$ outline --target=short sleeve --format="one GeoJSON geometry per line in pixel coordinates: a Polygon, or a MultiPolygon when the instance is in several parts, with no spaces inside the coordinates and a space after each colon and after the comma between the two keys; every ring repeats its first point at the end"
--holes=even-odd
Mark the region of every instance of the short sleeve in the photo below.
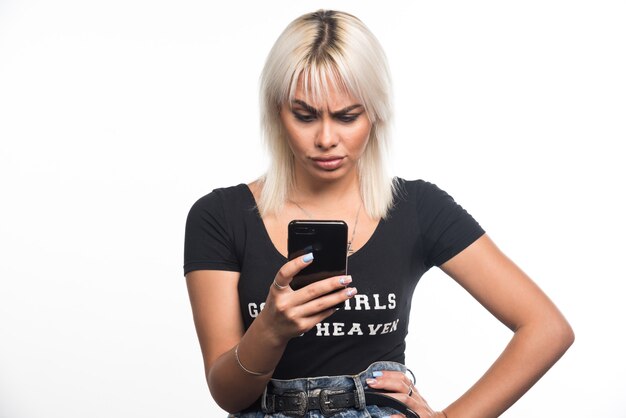
{"type": "Polygon", "coordinates": [[[233,244],[232,232],[228,226],[223,199],[218,190],[214,191],[198,200],[190,209],[187,219],[185,231],[184,258],[184,274],[194,270],[217,270],[240,271],[240,267],[233,244]]]}
{"type": "Polygon", "coordinates": [[[422,241],[425,252],[425,262],[428,267],[441,265],[459,253],[485,233],[483,229],[474,218],[447,193],[431,183],[423,182],[422,192],[418,194],[419,219],[421,226],[422,241]]]}

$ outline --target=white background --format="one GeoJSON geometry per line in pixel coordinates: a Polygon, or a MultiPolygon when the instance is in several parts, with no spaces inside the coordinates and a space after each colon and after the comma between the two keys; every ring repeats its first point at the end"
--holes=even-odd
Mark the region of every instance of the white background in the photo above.
{"type": "MultiPolygon", "coordinates": [[[[360,17],[378,37],[387,51],[393,74],[397,110],[393,160],[395,175],[434,181],[473,214],[507,254],[523,267],[555,301],[573,325],[578,339],[562,360],[520,401],[507,412],[505,417],[626,417],[623,322],[626,317],[623,260],[625,222],[623,144],[626,139],[626,4],[622,1],[488,1],[396,2],[390,7],[379,1],[294,1],[234,2],[129,0],[87,1],[0,0],[0,416],[9,418],[58,417],[223,417],[208,394],[181,269],[185,217],[193,201],[217,187],[250,181],[262,173],[267,162],[259,140],[257,94],[259,76],[266,53],[287,23],[303,13],[324,7],[348,11],[360,17]]],[[[407,361],[418,376],[418,387],[434,407],[444,407],[471,385],[503,348],[511,334],[451,280],[435,269],[425,275],[415,295],[407,361]]]]}

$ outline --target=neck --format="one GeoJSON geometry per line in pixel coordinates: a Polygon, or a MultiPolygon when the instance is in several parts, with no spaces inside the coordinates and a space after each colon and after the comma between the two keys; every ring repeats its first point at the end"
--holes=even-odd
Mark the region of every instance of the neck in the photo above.
{"type": "Polygon", "coordinates": [[[290,199],[295,202],[320,207],[336,206],[348,202],[361,201],[360,190],[357,174],[326,182],[314,182],[307,180],[305,176],[300,176],[296,173],[295,185],[294,189],[290,194],[290,199]]]}

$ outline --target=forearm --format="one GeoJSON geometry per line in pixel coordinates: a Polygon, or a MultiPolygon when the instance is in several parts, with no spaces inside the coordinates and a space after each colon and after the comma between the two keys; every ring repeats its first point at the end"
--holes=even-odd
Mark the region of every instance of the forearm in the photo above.
{"type": "MultiPolygon", "coordinates": [[[[306,332],[335,312],[335,306],[356,294],[355,288],[344,289],[350,281],[344,276],[335,276],[307,285],[307,290],[293,291],[288,286],[293,276],[313,260],[305,255],[287,262],[278,272],[274,284],[270,287],[265,306],[243,335],[243,323],[240,318],[236,288],[231,284],[230,292],[225,292],[229,301],[226,314],[221,310],[197,309],[194,316],[202,348],[208,385],[214,399],[220,407],[230,412],[238,412],[250,406],[262,393],[281,358],[289,340],[306,332]],[[218,319],[225,318],[225,324],[218,319]]],[[[201,300],[201,295],[209,294],[194,286],[192,294],[192,306],[202,307],[218,306],[216,302],[201,300]]],[[[218,287],[206,280],[214,294],[225,287],[218,287]]],[[[227,290],[230,282],[225,281],[227,290]]]]}
{"type": "Polygon", "coordinates": [[[571,328],[563,318],[559,318],[553,321],[527,325],[517,330],[512,339],[500,356],[478,382],[456,401],[445,409],[448,418],[485,418],[498,417],[525,393],[563,354],[572,343],[574,337],[571,328]]]}
{"type": "Polygon", "coordinates": [[[287,344],[268,337],[268,333],[263,331],[263,322],[260,315],[252,324],[242,338],[238,345],[239,365],[234,352],[234,347],[220,356],[207,370],[207,380],[212,396],[219,406],[225,410],[232,413],[241,411],[249,406],[260,397],[281,357],[287,344]],[[250,371],[264,373],[260,377],[245,371],[241,365],[250,371]]]}

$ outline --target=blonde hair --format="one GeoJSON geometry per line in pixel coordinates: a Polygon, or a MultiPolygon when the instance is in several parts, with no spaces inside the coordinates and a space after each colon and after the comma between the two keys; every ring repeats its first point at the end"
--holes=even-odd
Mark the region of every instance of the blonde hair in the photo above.
{"type": "Polygon", "coordinates": [[[384,218],[393,204],[394,182],[387,174],[386,159],[392,114],[391,95],[391,83],[385,55],[379,42],[364,24],[354,16],[342,12],[321,10],[300,17],[290,23],[276,41],[267,58],[261,77],[261,121],[264,137],[271,159],[268,171],[261,179],[262,189],[258,204],[261,215],[277,213],[282,208],[294,186],[294,161],[279,115],[280,105],[293,100],[297,84],[301,81],[308,96],[317,102],[322,102],[330,87],[350,94],[362,103],[372,126],[367,146],[358,164],[360,190],[366,212],[373,218],[384,218]]]}

